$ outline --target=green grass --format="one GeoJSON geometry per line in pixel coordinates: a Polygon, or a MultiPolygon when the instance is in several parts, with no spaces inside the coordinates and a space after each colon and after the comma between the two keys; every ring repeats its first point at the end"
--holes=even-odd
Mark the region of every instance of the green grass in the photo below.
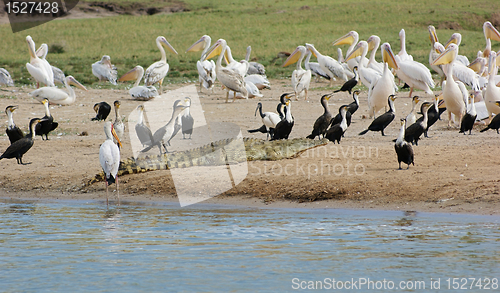
{"type": "MultiPolygon", "coordinates": [[[[483,50],[485,45],[482,24],[491,17],[492,13],[500,11],[500,1],[476,1],[472,4],[466,0],[420,1],[331,1],[327,0],[305,1],[254,1],[234,0],[229,2],[222,0],[209,0],[201,1],[187,0],[186,4],[189,11],[170,14],[146,16],[123,16],[95,19],[56,20],[31,29],[14,34],[8,25],[0,25],[0,67],[5,67],[18,85],[33,82],[24,64],[30,61],[25,37],[31,34],[38,47],[42,42],[57,48],[59,53],[49,53],[47,58],[51,64],[60,68],[86,85],[98,84],[91,72],[91,64],[106,54],[111,56],[113,63],[119,68],[119,76],[138,64],[146,67],[161,58],[155,43],[156,36],[163,35],[177,49],[179,56],[167,52],[167,59],[170,65],[170,71],[165,83],[177,83],[197,79],[196,62],[200,57],[198,53],[184,53],[187,48],[203,34],[211,35],[213,43],[218,38],[226,39],[232,50],[235,59],[243,59],[247,45],[252,45],[252,56],[265,65],[269,78],[279,78],[290,76],[295,66],[280,68],[281,60],[274,65],[270,63],[279,51],[293,51],[297,45],[307,42],[314,44],[321,53],[336,57],[337,48],[332,46],[332,42],[351,30],[356,30],[363,40],[374,34],[380,36],[383,42],[389,42],[394,51],[399,51],[399,30],[405,28],[407,36],[407,51],[417,60],[428,66],[428,55],[430,48],[427,26],[431,24],[435,26],[441,42],[445,42],[454,31],[440,28],[451,22],[461,26],[462,42],[459,52],[473,60],[478,50],[483,50]]],[[[112,2],[129,5],[141,1],[117,0],[112,2]]],[[[493,41],[493,49],[500,50],[500,43],[493,41]]],[[[161,1],[148,1],[156,5],[161,1]]],[[[344,53],[348,46],[342,45],[344,53]]],[[[376,57],[380,62],[380,54],[376,57]]]]}

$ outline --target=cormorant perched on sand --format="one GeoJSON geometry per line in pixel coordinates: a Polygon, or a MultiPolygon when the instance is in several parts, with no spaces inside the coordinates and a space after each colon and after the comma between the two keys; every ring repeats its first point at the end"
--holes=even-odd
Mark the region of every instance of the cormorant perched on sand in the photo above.
{"type": "MultiPolygon", "coordinates": [[[[500,114],[498,114],[494,116],[489,124],[486,128],[481,130],[480,132],[484,132],[490,129],[493,129],[497,131],[497,134],[500,134],[499,132],[500,124],[500,114]]],[[[500,107],[500,102],[495,102],[496,105],[500,107]]]]}
{"type": "Polygon", "coordinates": [[[50,113],[49,106],[49,100],[46,98],[42,100],[42,104],[44,105],[45,109],[45,115],[41,120],[35,127],[35,134],[41,136],[43,141],[43,136],[44,134],[47,141],[48,139],[48,133],[49,133],[58,127],[58,123],[53,121],[53,117],[50,113]]]}
{"type": "Polygon", "coordinates": [[[471,94],[469,98],[469,109],[468,107],[467,112],[463,117],[461,123],[461,128],[459,132],[460,133],[464,133],[464,136],[468,130],[470,135],[474,125],[477,115],[476,109],[474,101],[474,94],[471,94]]]}
{"type": "Polygon", "coordinates": [[[408,165],[408,170],[410,164],[414,164],[414,154],[412,146],[404,140],[406,124],[406,120],[405,119],[401,119],[401,126],[399,135],[395,143],[395,152],[396,150],[399,165],[399,169],[403,169],[401,167],[401,162],[402,162],[408,165]]]}
{"type": "MultiPolygon", "coordinates": [[[[439,100],[439,95],[435,95],[434,105],[428,108],[428,117],[427,126],[425,130],[424,131],[424,137],[425,137],[429,138],[428,133],[429,128],[439,120],[441,115],[445,110],[446,112],[446,108],[444,104],[444,100],[439,100]]],[[[416,122],[420,122],[422,121],[424,117],[422,116],[418,118],[416,122]]],[[[421,105],[421,114],[423,111],[423,105],[421,105]]]]}
{"type": "Polygon", "coordinates": [[[410,125],[416,122],[416,120],[415,109],[420,100],[418,96],[414,96],[412,99],[412,107],[410,112],[406,117],[406,122],[409,126],[410,125]]]}
{"type": "Polygon", "coordinates": [[[390,95],[388,99],[389,109],[387,112],[374,119],[368,128],[368,129],[363,131],[359,133],[359,135],[363,135],[367,133],[369,131],[381,131],[382,136],[385,136],[384,131],[385,128],[393,121],[395,117],[395,113],[394,102],[397,97],[394,95],[390,95]]]}
{"type": "Polygon", "coordinates": [[[16,158],[18,164],[26,165],[22,161],[22,156],[33,146],[35,133],[34,130],[35,124],[41,121],[39,118],[34,118],[30,120],[29,126],[29,130],[30,130],[29,134],[22,138],[11,144],[0,157],[0,160],[4,158],[8,159],[12,158],[16,158]]]}
{"type": "MultiPolygon", "coordinates": [[[[358,96],[360,92],[361,91],[357,90],[353,92],[353,97],[354,101],[348,105],[347,104],[348,110],[347,114],[346,112],[347,125],[350,126],[351,122],[352,115],[356,112],[359,107],[359,101],[358,96]]],[[[339,112],[332,120],[331,125],[333,125],[337,124],[341,122],[342,118],[340,114],[340,110],[342,106],[339,108],[339,112]]]]}
{"type": "Polygon", "coordinates": [[[284,112],[285,117],[277,124],[274,130],[274,134],[271,140],[288,139],[290,133],[294,125],[294,121],[293,117],[291,113],[291,97],[294,95],[285,93],[280,98],[281,103],[285,105],[284,112]]]}
{"type": "Polygon", "coordinates": [[[140,104],[137,108],[138,112],[139,112],[138,121],[135,127],[136,134],[140,141],[143,146],[150,146],[153,140],[153,135],[150,129],[144,122],[144,106],[140,104]]]}
{"type": "Polygon", "coordinates": [[[347,108],[349,108],[347,106],[343,106],[340,108],[340,112],[342,119],[341,123],[333,125],[328,130],[325,135],[326,138],[335,143],[335,141],[340,144],[341,137],[342,137],[347,129],[348,125],[347,124],[346,113],[348,112],[347,108]]]}
{"type": "Polygon", "coordinates": [[[194,120],[191,114],[190,113],[191,100],[188,96],[185,99],[185,104],[187,107],[183,112],[181,117],[182,129],[183,139],[185,139],[185,135],[187,134],[189,135],[189,139],[191,139],[192,133],[193,132],[194,120]]]}
{"type": "Polygon", "coordinates": [[[351,79],[345,82],[339,90],[335,90],[334,93],[341,91],[348,91],[350,95],[352,90],[358,83],[359,79],[358,71],[358,67],[354,65],[353,69],[354,77],[351,79]]]}
{"type": "MultiPolygon", "coordinates": [[[[256,115],[258,111],[262,120],[263,124],[260,128],[251,130],[248,130],[249,133],[259,132],[266,133],[268,139],[270,135],[272,140],[273,136],[274,129],[278,123],[282,120],[281,115],[271,112],[262,112],[262,103],[259,102],[256,109],[255,114],[256,115]]],[[[278,109],[280,112],[281,103],[278,105],[278,109]]]]}
{"type": "Polygon", "coordinates": [[[96,117],[95,117],[90,120],[94,121],[97,121],[106,120],[111,110],[111,106],[106,102],[102,101],[104,102],[96,103],[93,108],[96,113],[96,117]]]}
{"type": "Polygon", "coordinates": [[[321,116],[317,118],[313,126],[313,128],[312,133],[306,138],[313,139],[317,136],[324,136],[330,125],[333,117],[332,113],[329,110],[328,105],[328,101],[331,97],[331,94],[325,94],[327,95],[323,95],[320,99],[321,104],[324,110],[324,112],[321,116]]]}
{"type": "Polygon", "coordinates": [[[17,108],[17,106],[7,106],[5,110],[6,113],[8,117],[8,125],[6,129],[6,133],[8,136],[11,144],[20,139],[24,137],[24,134],[21,129],[17,126],[15,124],[13,120],[13,113],[17,108]]]}
{"type": "Polygon", "coordinates": [[[405,130],[405,134],[404,139],[408,142],[414,144],[418,146],[418,141],[425,130],[427,126],[428,118],[428,112],[429,106],[430,108],[432,104],[431,104],[427,102],[423,103],[422,108],[423,120],[419,122],[416,122],[411,125],[405,130]]]}

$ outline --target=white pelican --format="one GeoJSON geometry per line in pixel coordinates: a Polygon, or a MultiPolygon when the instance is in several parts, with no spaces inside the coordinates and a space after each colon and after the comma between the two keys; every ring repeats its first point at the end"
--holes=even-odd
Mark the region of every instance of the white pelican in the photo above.
{"type": "Polygon", "coordinates": [[[215,64],[213,60],[208,61],[204,59],[209,48],[211,44],[211,39],[208,35],[204,35],[190,47],[185,52],[195,52],[202,51],[201,55],[201,59],[197,63],[197,67],[199,75],[200,89],[200,93],[202,86],[213,91],[213,87],[216,80],[216,75],[215,64]]]}
{"type": "MultiPolygon", "coordinates": [[[[419,62],[410,60],[405,61],[400,58],[396,55],[394,58],[396,62],[397,69],[393,67],[398,77],[410,86],[409,98],[411,96],[415,87],[424,91],[429,95],[433,95],[431,88],[434,88],[435,85],[431,74],[429,69],[419,62]]],[[[391,46],[388,46],[389,51],[391,46]]]]}
{"type": "Polygon", "coordinates": [[[165,50],[163,48],[164,45],[171,53],[178,54],[176,51],[163,36],[156,37],[156,44],[161,53],[161,60],[154,63],[147,68],[145,74],[145,85],[150,86],[159,83],[160,85],[160,94],[162,90],[162,85],[163,81],[167,74],[169,70],[169,65],[167,62],[165,50]]]}
{"type": "Polygon", "coordinates": [[[384,67],[383,63],[381,63],[377,62],[375,58],[379,47],[380,45],[380,37],[376,36],[377,35],[373,35],[368,38],[366,42],[368,43],[368,48],[369,52],[371,49],[371,52],[368,63],[365,65],[369,68],[371,68],[376,71],[380,74],[382,74],[384,67]]]}
{"type": "Polygon", "coordinates": [[[395,68],[397,68],[394,55],[390,48],[390,46],[387,42],[381,45],[381,52],[384,63],[384,69],[381,77],[377,78],[370,84],[368,94],[368,103],[370,116],[375,119],[375,114],[381,109],[386,107],[387,103],[387,97],[395,95],[395,89],[394,76],[389,68],[389,64],[390,65],[395,68]]]}
{"type": "Polygon", "coordinates": [[[311,44],[306,43],[307,49],[311,51],[317,59],[319,64],[321,68],[326,74],[330,76],[330,87],[332,87],[336,76],[337,77],[347,81],[348,79],[343,67],[339,62],[331,57],[322,54],[311,44]]]}
{"type": "Polygon", "coordinates": [[[0,68],[0,85],[14,86],[14,83],[9,72],[5,69],[4,68],[0,68]]]}
{"type": "Polygon", "coordinates": [[[209,59],[219,54],[216,64],[217,77],[222,84],[227,88],[226,101],[227,103],[229,95],[229,90],[241,93],[244,98],[248,98],[248,93],[246,88],[245,83],[244,77],[235,71],[222,66],[222,59],[225,53],[227,46],[227,42],[223,39],[219,39],[211,48],[206,58],[209,59]]]}
{"type": "Polygon", "coordinates": [[[319,63],[315,62],[310,62],[310,58],[312,54],[311,50],[307,50],[306,55],[305,61],[304,62],[304,66],[306,70],[310,70],[313,75],[315,75],[315,82],[319,82],[320,77],[322,77],[328,80],[330,80],[330,78],[320,67],[319,63]]]}
{"type": "MultiPolygon", "coordinates": [[[[445,48],[447,48],[449,44],[454,43],[458,46],[460,46],[462,37],[460,33],[453,33],[450,38],[444,45],[445,48]]],[[[462,63],[463,65],[468,66],[470,63],[467,57],[463,55],[457,55],[457,56],[456,60],[462,63]]]]}
{"type": "Polygon", "coordinates": [[[467,99],[469,94],[461,82],[456,82],[453,77],[454,63],[458,54],[458,46],[455,44],[450,44],[446,50],[433,62],[433,65],[444,65],[443,70],[447,78],[443,83],[442,87],[444,92],[442,93],[446,108],[448,112],[449,126],[451,126],[452,122],[451,114],[454,114],[458,119],[459,124],[466,110],[466,105],[464,101],[464,95],[467,99]],[[464,93],[464,88],[466,92],[464,93]]]}
{"type": "Polygon", "coordinates": [[[117,71],[115,66],[111,64],[110,58],[111,57],[107,55],[103,55],[100,61],[98,61],[92,64],[92,73],[98,78],[100,82],[104,80],[104,81],[107,80],[114,85],[117,85],[117,71]]]}
{"type": "Polygon", "coordinates": [[[35,90],[29,94],[38,101],[42,102],[44,98],[47,98],[51,104],[69,105],[75,102],[76,98],[75,92],[69,85],[74,85],[83,90],[87,91],[87,89],[81,84],[72,76],[67,76],[65,81],[65,85],[67,92],[54,86],[50,87],[43,87],[35,90]]]}
{"type": "Polygon", "coordinates": [[[403,29],[401,29],[399,33],[400,41],[400,50],[397,55],[401,61],[413,61],[413,59],[412,55],[409,55],[406,50],[406,39],[405,30],[403,29]]]}
{"type": "Polygon", "coordinates": [[[252,74],[244,76],[245,82],[251,82],[260,90],[264,89],[265,88],[271,89],[270,83],[267,78],[267,77],[262,75],[256,74],[252,74]]]}
{"type": "Polygon", "coordinates": [[[488,83],[484,92],[484,97],[485,105],[488,111],[490,120],[491,120],[493,114],[500,115],[500,107],[494,102],[500,101],[500,88],[496,85],[495,80],[496,72],[497,70],[496,59],[498,59],[496,52],[490,52],[489,57],[490,70],[489,74],[488,83]]]}
{"type": "Polygon", "coordinates": [[[247,49],[245,59],[249,64],[249,68],[248,69],[247,74],[253,74],[266,75],[264,65],[261,64],[257,62],[251,62],[250,59],[251,50],[251,46],[248,46],[247,49]]]}
{"type": "MultiPolygon", "coordinates": [[[[359,38],[359,34],[355,31],[350,31],[350,32],[336,40],[333,44],[334,46],[339,45],[347,44],[350,45],[345,54],[347,56],[355,49],[353,48],[357,45],[359,38]]],[[[352,59],[346,62],[348,65],[351,71],[352,71],[355,66],[359,67],[359,63],[361,59],[365,65],[368,63],[368,59],[362,59],[357,57],[356,59],[352,59]]]]}
{"type": "Polygon", "coordinates": [[[120,139],[123,139],[124,135],[125,125],[123,122],[121,115],[119,113],[119,109],[121,105],[121,102],[117,100],[115,102],[114,100],[115,114],[115,119],[113,123],[113,128],[115,129],[116,133],[120,139]]]}
{"type": "Polygon", "coordinates": [[[244,77],[247,73],[249,67],[249,63],[245,60],[241,60],[240,62],[236,61],[232,56],[230,47],[228,45],[226,49],[225,55],[227,59],[226,61],[229,62],[226,67],[226,68],[231,69],[237,71],[240,75],[244,77]]]}
{"type": "MultiPolygon", "coordinates": [[[[439,42],[436,32],[435,27],[429,24],[428,28],[429,34],[429,38],[431,42],[431,49],[429,55],[429,64],[433,64],[434,60],[443,52],[436,49],[435,45],[440,43],[439,42]]],[[[441,66],[435,65],[430,65],[431,69],[433,69],[440,77],[441,78],[439,84],[441,85],[445,77],[444,73],[441,66]]]]}
{"type": "Polygon", "coordinates": [[[142,66],[138,65],[128,72],[119,78],[118,81],[124,81],[135,80],[133,87],[129,91],[129,93],[134,99],[142,101],[147,101],[159,95],[157,89],[153,86],[139,86],[140,81],[141,81],[144,74],[144,70],[142,66]]]}
{"type": "Polygon", "coordinates": [[[301,65],[303,59],[306,53],[306,47],[302,46],[298,46],[294,52],[289,56],[283,65],[285,67],[296,62],[297,64],[296,68],[293,72],[291,77],[291,81],[295,94],[297,101],[300,95],[303,91],[305,95],[305,99],[307,99],[307,95],[310,82],[311,78],[311,70],[304,70],[301,65]]]}
{"type": "Polygon", "coordinates": [[[46,68],[50,67],[53,75],[53,79],[54,83],[57,82],[63,85],[64,85],[66,76],[62,70],[54,66],[50,65],[46,59],[46,57],[48,53],[48,45],[44,43],[43,43],[36,52],[36,54],[45,64],[46,62],[46,68]]]}
{"type": "Polygon", "coordinates": [[[491,24],[492,23],[488,21],[483,24],[483,31],[486,41],[486,47],[483,52],[483,57],[488,58],[491,51],[491,39],[498,41],[500,41],[500,32],[491,24]]]}
{"type": "Polygon", "coordinates": [[[113,138],[115,138],[120,147],[122,146],[120,141],[116,134],[116,133],[110,121],[104,123],[104,131],[106,136],[106,140],[101,145],[99,151],[99,160],[102,168],[105,174],[106,194],[106,203],[108,206],[108,185],[116,182],[117,189],[118,206],[120,204],[119,193],[119,187],[117,174],[118,172],[120,161],[120,150],[118,146],[113,142],[113,138]]]}
{"type": "MultiPolygon", "coordinates": [[[[382,74],[371,68],[366,67],[366,63],[361,62],[358,67],[358,72],[361,81],[366,87],[370,88],[370,85],[382,75],[382,74]]],[[[366,41],[360,41],[346,58],[346,62],[358,56],[361,56],[361,60],[365,58],[367,54],[369,46],[366,41]]],[[[384,104],[386,104],[387,95],[384,99],[384,104]]]]}
{"type": "MultiPolygon", "coordinates": [[[[351,72],[351,70],[343,57],[342,51],[341,48],[337,48],[338,61],[342,66],[344,69],[344,71],[349,79],[351,79],[355,77],[353,71],[354,71],[354,67],[351,72]]],[[[307,57],[306,58],[307,60],[307,57]]]]}
{"type": "Polygon", "coordinates": [[[31,75],[37,82],[37,88],[39,87],[39,83],[43,83],[47,86],[51,87],[55,86],[53,79],[53,73],[51,68],[47,61],[46,63],[36,55],[35,46],[33,39],[27,35],[26,40],[28,44],[30,56],[30,62],[25,64],[28,71],[31,75]]]}
{"type": "MultiPolygon", "coordinates": [[[[257,97],[259,98],[263,97],[263,94],[261,94],[257,86],[252,82],[245,79],[245,86],[248,93],[248,98],[253,98],[257,97]]],[[[231,99],[238,98],[242,99],[244,98],[241,93],[236,93],[232,91],[229,94],[229,98],[233,98],[231,99]]]]}

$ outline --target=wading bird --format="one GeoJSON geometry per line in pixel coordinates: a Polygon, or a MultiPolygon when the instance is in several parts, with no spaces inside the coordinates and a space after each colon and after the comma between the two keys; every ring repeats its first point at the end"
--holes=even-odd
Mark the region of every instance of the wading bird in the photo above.
{"type": "Polygon", "coordinates": [[[120,161],[120,150],[118,146],[122,147],[121,143],[116,133],[112,124],[109,121],[104,124],[104,131],[106,136],[106,140],[101,144],[99,152],[99,160],[102,168],[105,175],[106,193],[106,203],[108,206],[108,186],[113,183],[116,183],[117,196],[118,200],[118,205],[120,205],[119,188],[118,178],[117,175],[119,167],[120,161]],[[117,144],[114,143],[113,139],[117,140],[117,144]]]}

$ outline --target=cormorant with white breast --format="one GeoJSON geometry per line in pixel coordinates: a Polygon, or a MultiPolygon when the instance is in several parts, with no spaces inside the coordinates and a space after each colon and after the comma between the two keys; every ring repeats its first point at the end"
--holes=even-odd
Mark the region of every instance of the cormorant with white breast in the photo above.
{"type": "Polygon", "coordinates": [[[8,117],[8,125],[6,129],[6,133],[8,136],[11,144],[20,139],[24,137],[24,134],[20,128],[16,125],[15,124],[13,120],[13,113],[17,108],[17,106],[9,106],[7,107],[6,107],[5,111],[8,117]]]}
{"type": "MultiPolygon", "coordinates": [[[[353,97],[354,101],[348,105],[346,105],[348,108],[348,112],[346,112],[347,125],[350,126],[351,122],[352,116],[357,110],[359,107],[359,101],[358,96],[360,92],[361,91],[357,90],[353,92],[353,97]]],[[[332,125],[334,125],[340,123],[342,119],[340,112],[342,105],[339,109],[339,113],[332,119],[331,124],[332,125]]]]}
{"type": "Polygon", "coordinates": [[[47,141],[48,139],[48,133],[49,133],[54,130],[58,127],[58,122],[54,122],[53,116],[50,114],[49,105],[49,100],[46,98],[42,100],[42,104],[44,105],[45,109],[45,115],[41,120],[41,122],[36,125],[35,128],[35,134],[41,136],[43,141],[43,136],[44,134],[47,141]]]}
{"type": "Polygon", "coordinates": [[[331,97],[331,94],[325,94],[327,95],[323,95],[320,99],[321,104],[324,110],[324,112],[321,116],[317,118],[313,126],[313,128],[312,133],[306,138],[313,139],[317,136],[319,137],[322,136],[324,137],[327,130],[330,125],[333,115],[329,110],[328,105],[328,101],[331,97]]]}
{"type": "Polygon", "coordinates": [[[390,95],[388,99],[389,109],[387,112],[374,119],[368,128],[368,129],[363,131],[359,133],[359,135],[363,135],[367,133],[369,131],[381,131],[382,136],[385,136],[384,131],[385,128],[393,121],[395,117],[395,113],[394,102],[396,98],[396,96],[394,95],[390,95]]]}
{"type": "Polygon", "coordinates": [[[430,108],[432,104],[425,102],[422,106],[422,113],[423,117],[422,121],[418,122],[416,122],[411,125],[405,130],[405,134],[404,139],[408,142],[414,144],[418,146],[418,141],[420,137],[424,132],[427,126],[428,118],[428,112],[429,106],[430,108]]]}
{"type": "Polygon", "coordinates": [[[294,121],[293,117],[291,113],[291,98],[294,94],[286,93],[280,97],[281,103],[285,105],[284,113],[285,115],[284,119],[279,122],[276,126],[274,131],[274,135],[271,140],[288,139],[290,133],[294,125],[294,121]]]}
{"type": "MultiPolygon", "coordinates": [[[[424,137],[425,137],[429,138],[428,133],[429,128],[439,120],[441,115],[445,110],[446,112],[446,108],[444,105],[444,100],[439,100],[439,95],[436,95],[435,98],[434,102],[434,106],[429,107],[427,114],[428,118],[426,130],[425,128],[424,133],[424,137]]],[[[422,121],[424,117],[422,116],[418,118],[416,122],[420,122],[422,121]]],[[[421,111],[419,112],[423,113],[423,105],[421,107],[421,111]]]]}
{"type": "Polygon", "coordinates": [[[194,123],[194,119],[190,113],[191,100],[188,96],[185,99],[185,104],[187,107],[183,112],[181,118],[182,127],[183,139],[185,139],[185,135],[189,134],[189,139],[191,139],[191,135],[192,135],[194,123]]]}
{"type": "Polygon", "coordinates": [[[107,102],[103,101],[104,102],[96,103],[93,108],[96,113],[96,117],[95,117],[90,120],[94,121],[97,121],[106,120],[111,110],[111,107],[107,102]]]}
{"type": "Polygon", "coordinates": [[[474,125],[477,115],[476,109],[474,101],[474,94],[471,94],[468,99],[469,99],[469,108],[468,108],[466,113],[463,117],[461,121],[461,128],[459,132],[460,133],[464,133],[464,136],[468,130],[470,135],[474,125]]]}
{"type": "MultiPolygon", "coordinates": [[[[18,164],[26,165],[22,161],[22,156],[33,146],[35,133],[34,130],[35,124],[40,122],[40,118],[34,118],[30,120],[29,126],[29,130],[30,130],[29,134],[11,144],[0,157],[0,160],[4,158],[8,159],[12,158],[16,158],[18,164]]],[[[30,163],[25,163],[28,164],[30,163]]]]}
{"type": "Polygon", "coordinates": [[[395,143],[395,152],[396,150],[399,165],[399,169],[403,169],[401,167],[401,162],[402,162],[408,165],[408,170],[410,164],[414,164],[414,154],[413,149],[411,145],[405,141],[404,136],[405,138],[406,119],[402,118],[404,119],[401,119],[401,126],[399,135],[395,143]]]}
{"type": "Polygon", "coordinates": [[[347,124],[346,113],[348,112],[347,107],[348,106],[343,106],[340,108],[340,112],[342,119],[341,123],[333,125],[328,130],[325,135],[326,138],[335,143],[335,141],[340,144],[341,137],[342,137],[347,129],[348,125],[347,124]]]}
{"type": "MultiPolygon", "coordinates": [[[[497,131],[497,134],[500,134],[499,132],[500,124],[500,114],[498,114],[494,116],[489,124],[486,128],[481,130],[480,132],[484,132],[490,129],[493,129],[497,131]]],[[[495,102],[497,106],[499,106],[500,108],[500,102],[495,102]]]]}
{"type": "Polygon", "coordinates": [[[136,134],[140,141],[143,146],[150,146],[153,140],[153,135],[150,129],[144,122],[144,106],[140,104],[137,108],[138,112],[139,112],[138,121],[135,127],[136,134]]]}

